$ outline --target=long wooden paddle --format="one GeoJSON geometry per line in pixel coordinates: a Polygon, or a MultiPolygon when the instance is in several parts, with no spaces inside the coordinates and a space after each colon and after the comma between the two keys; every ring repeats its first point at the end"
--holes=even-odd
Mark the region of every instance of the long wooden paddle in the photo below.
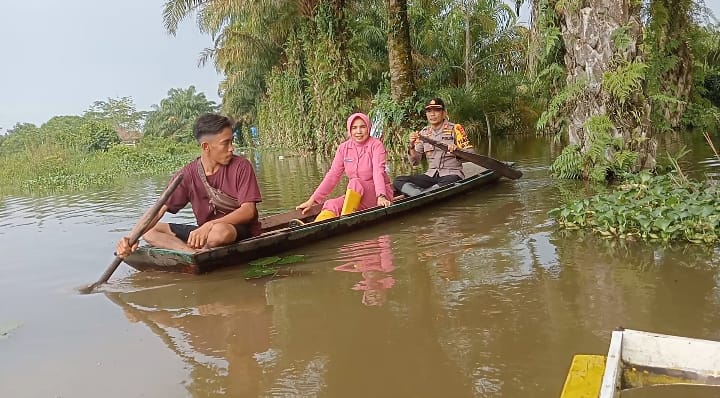
{"type": "MultiPolygon", "coordinates": [[[[128,237],[130,247],[138,241],[149,225],[156,217],[160,209],[170,197],[182,180],[182,174],[178,174],[168,186],[157,201],[147,210],[137,223],[128,237]]],[[[123,260],[117,256],[102,275],[99,280],[92,284],[79,289],[80,292],[86,294],[90,293],[98,286],[106,282],[118,267],[123,260]]]]}
{"type": "MultiPolygon", "coordinates": [[[[521,171],[511,167],[505,163],[493,158],[468,152],[459,149],[455,149],[452,154],[461,159],[474,163],[487,169],[489,169],[505,177],[512,179],[518,179],[523,175],[521,171]]],[[[443,150],[447,151],[448,147],[446,144],[436,141],[428,137],[419,134],[419,139],[443,150]]]]}

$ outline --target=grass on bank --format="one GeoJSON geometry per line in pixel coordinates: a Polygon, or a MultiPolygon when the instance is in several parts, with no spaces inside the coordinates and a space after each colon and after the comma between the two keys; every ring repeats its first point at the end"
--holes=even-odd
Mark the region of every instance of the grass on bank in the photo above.
{"type": "Polygon", "coordinates": [[[144,140],[138,146],[114,145],[106,151],[88,152],[67,149],[52,143],[40,145],[33,151],[25,151],[8,154],[0,154],[3,166],[0,170],[0,195],[17,194],[40,195],[50,193],[78,191],[111,185],[129,177],[147,176],[173,172],[197,156],[197,146],[193,144],[185,144],[164,139],[144,140]]]}

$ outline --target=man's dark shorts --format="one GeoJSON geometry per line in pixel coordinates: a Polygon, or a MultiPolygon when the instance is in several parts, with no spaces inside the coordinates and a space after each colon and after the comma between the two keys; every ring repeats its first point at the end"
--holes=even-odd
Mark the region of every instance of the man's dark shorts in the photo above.
{"type": "MultiPolygon", "coordinates": [[[[186,243],[187,243],[189,236],[191,232],[199,227],[195,225],[181,224],[169,223],[169,226],[172,232],[181,240],[186,243]]],[[[233,243],[243,239],[251,237],[250,229],[247,225],[243,224],[234,225],[237,233],[236,239],[233,243]]]]}

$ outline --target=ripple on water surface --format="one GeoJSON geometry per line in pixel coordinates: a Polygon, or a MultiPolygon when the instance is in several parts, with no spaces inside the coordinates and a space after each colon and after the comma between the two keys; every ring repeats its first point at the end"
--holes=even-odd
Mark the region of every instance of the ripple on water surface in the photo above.
{"type": "MultiPolygon", "coordinates": [[[[91,396],[110,382],[105,375],[140,381],[119,385],[114,396],[140,396],[134,385],[150,396],[202,396],[224,392],[233,396],[454,396],[556,397],[573,353],[605,353],[611,330],[620,325],[692,337],[718,338],[720,297],[719,248],[699,249],[695,246],[674,250],[638,243],[609,242],[589,235],[559,233],[546,212],[564,201],[589,194],[584,183],[551,180],[546,166],[559,151],[547,142],[495,142],[496,158],[517,160],[525,176],[515,182],[507,180],[386,222],[299,248],[291,253],[307,255],[290,277],[246,282],[242,267],[200,276],[134,273],[122,267],[102,294],[78,296],[71,287],[93,281],[109,265],[117,238],[129,229],[164,188],[167,179],[136,181],[117,189],[36,199],[7,197],[0,202],[0,274],[0,316],[24,322],[7,340],[0,341],[0,396],[21,396],[8,391],[29,392],[26,396],[91,396]],[[76,358],[72,368],[62,367],[68,358],[76,358]]],[[[307,198],[328,165],[308,157],[278,159],[278,155],[254,157],[265,198],[261,211],[288,209],[307,198]]],[[[191,220],[192,212],[181,213],[171,219],[191,220]]]]}

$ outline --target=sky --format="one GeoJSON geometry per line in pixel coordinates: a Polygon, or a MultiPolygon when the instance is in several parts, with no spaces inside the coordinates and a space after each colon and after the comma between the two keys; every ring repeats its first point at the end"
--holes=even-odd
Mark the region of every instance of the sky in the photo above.
{"type": "MultiPolygon", "coordinates": [[[[160,102],[171,88],[186,88],[193,85],[211,100],[218,102],[217,88],[221,77],[210,64],[199,68],[197,62],[202,50],[212,46],[211,37],[200,33],[193,17],[183,23],[174,37],[165,32],[162,21],[163,0],[126,0],[115,2],[91,0],[0,0],[0,135],[19,122],[27,122],[39,125],[57,115],[82,115],[93,102],[110,98],[132,97],[138,110],[150,110],[151,106],[160,102]]],[[[705,0],[716,16],[720,16],[720,0],[705,0]]],[[[521,8],[520,23],[528,24],[529,12],[526,4],[521,8]]]]}
{"type": "Polygon", "coordinates": [[[198,68],[198,61],[202,49],[213,46],[211,36],[200,34],[193,17],[182,24],[174,38],[163,29],[162,12],[164,0],[126,0],[118,1],[76,0],[0,0],[0,134],[4,133],[18,122],[30,122],[39,126],[54,116],[63,115],[81,115],[96,101],[127,96],[132,97],[138,110],[149,110],[151,106],[160,102],[171,88],[186,88],[193,85],[211,100],[218,102],[217,88],[221,78],[211,64],[198,68]]]}

